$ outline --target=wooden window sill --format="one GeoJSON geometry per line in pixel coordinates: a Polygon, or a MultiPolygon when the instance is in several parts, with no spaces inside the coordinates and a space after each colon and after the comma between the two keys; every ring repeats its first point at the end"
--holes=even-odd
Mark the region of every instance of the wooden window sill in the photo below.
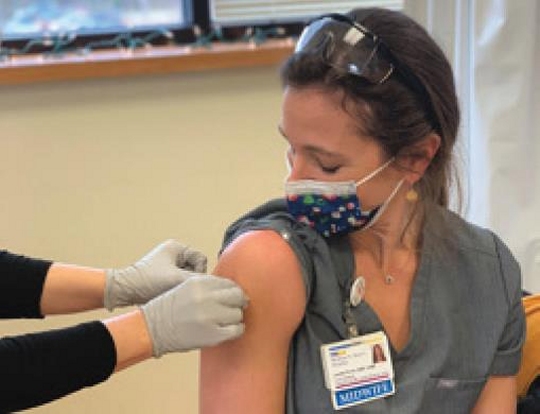
{"type": "Polygon", "coordinates": [[[269,40],[260,45],[241,43],[215,44],[208,48],[202,47],[197,48],[174,46],[164,46],[124,51],[120,50],[95,51],[83,56],[73,54],[46,58],[42,55],[32,55],[16,57],[0,63],[0,85],[9,85],[71,80],[118,77],[200,71],[215,69],[254,67],[278,64],[293,52],[294,44],[292,38],[283,40],[269,40]]]}

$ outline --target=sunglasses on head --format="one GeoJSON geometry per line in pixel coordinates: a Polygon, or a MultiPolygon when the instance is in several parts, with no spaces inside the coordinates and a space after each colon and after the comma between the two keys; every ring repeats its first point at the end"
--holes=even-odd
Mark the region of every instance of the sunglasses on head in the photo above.
{"type": "Polygon", "coordinates": [[[357,76],[371,84],[382,84],[391,77],[393,73],[398,73],[403,83],[409,87],[427,103],[426,107],[434,124],[438,127],[438,122],[429,96],[423,84],[412,70],[398,60],[383,40],[363,25],[342,14],[333,13],[320,16],[311,21],[303,30],[296,44],[295,53],[313,54],[322,57],[323,61],[341,74],[357,76]]]}
{"type": "Polygon", "coordinates": [[[394,64],[388,56],[388,52],[381,40],[367,28],[344,15],[338,14],[325,14],[312,21],[305,27],[296,44],[295,53],[319,54],[326,63],[338,71],[360,77],[374,84],[382,83],[389,78],[394,70],[394,64]]]}

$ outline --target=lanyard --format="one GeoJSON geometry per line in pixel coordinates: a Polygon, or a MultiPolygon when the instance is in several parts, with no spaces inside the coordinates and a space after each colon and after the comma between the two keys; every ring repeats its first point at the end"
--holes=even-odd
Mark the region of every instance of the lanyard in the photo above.
{"type": "Polygon", "coordinates": [[[343,303],[342,310],[342,317],[346,327],[346,334],[349,339],[359,336],[359,330],[352,311],[351,294],[355,280],[354,273],[354,260],[347,236],[333,238],[329,244],[329,248],[333,264],[338,280],[342,296],[343,303]]]}
{"type": "MultiPolygon", "coordinates": [[[[348,297],[344,300],[343,317],[347,330],[347,334],[349,339],[359,336],[358,328],[355,321],[354,317],[352,313],[352,308],[350,300],[348,297]]],[[[349,292],[350,294],[350,287],[349,292]]]]}

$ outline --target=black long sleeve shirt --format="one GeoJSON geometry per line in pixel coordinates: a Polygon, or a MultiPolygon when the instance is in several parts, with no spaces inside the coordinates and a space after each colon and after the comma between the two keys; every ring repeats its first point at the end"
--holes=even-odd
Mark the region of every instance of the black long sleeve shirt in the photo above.
{"type": "MultiPolygon", "coordinates": [[[[67,328],[23,335],[0,338],[0,413],[8,412],[33,407],[56,399],[86,387],[97,384],[107,379],[113,372],[116,362],[116,352],[113,340],[105,326],[101,322],[95,321],[67,328]]],[[[51,261],[29,258],[0,250],[0,318],[42,318],[39,305],[46,275],[51,265],[51,261]]]]}

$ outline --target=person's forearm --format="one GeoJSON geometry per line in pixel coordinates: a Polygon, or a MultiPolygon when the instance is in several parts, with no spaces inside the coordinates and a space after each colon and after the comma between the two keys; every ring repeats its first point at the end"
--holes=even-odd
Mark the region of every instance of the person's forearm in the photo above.
{"type": "Polygon", "coordinates": [[[97,269],[58,263],[54,263],[49,270],[45,281],[40,303],[40,307],[42,315],[60,314],[84,311],[103,307],[103,299],[105,283],[105,271],[101,269],[97,269]]]}
{"type": "Polygon", "coordinates": [[[0,395],[0,412],[10,412],[32,407],[51,401],[79,390],[105,381],[112,373],[116,364],[115,344],[107,328],[100,322],[95,321],[67,328],[28,334],[0,339],[0,364],[3,380],[0,395]]]}
{"type": "Polygon", "coordinates": [[[480,395],[472,412],[472,414],[512,414],[516,412],[517,404],[517,386],[515,376],[490,376],[487,381],[480,395]]]}
{"type": "Polygon", "coordinates": [[[118,371],[149,358],[152,356],[152,343],[142,311],[138,309],[126,314],[104,320],[103,322],[107,328],[114,342],[116,350],[116,364],[115,371],[118,371]]]}
{"type": "Polygon", "coordinates": [[[33,407],[56,399],[105,380],[115,371],[120,370],[152,357],[152,344],[142,311],[135,310],[128,313],[99,322],[92,322],[72,327],[0,339],[0,365],[4,376],[9,379],[0,396],[0,412],[4,412],[33,407]]]}

